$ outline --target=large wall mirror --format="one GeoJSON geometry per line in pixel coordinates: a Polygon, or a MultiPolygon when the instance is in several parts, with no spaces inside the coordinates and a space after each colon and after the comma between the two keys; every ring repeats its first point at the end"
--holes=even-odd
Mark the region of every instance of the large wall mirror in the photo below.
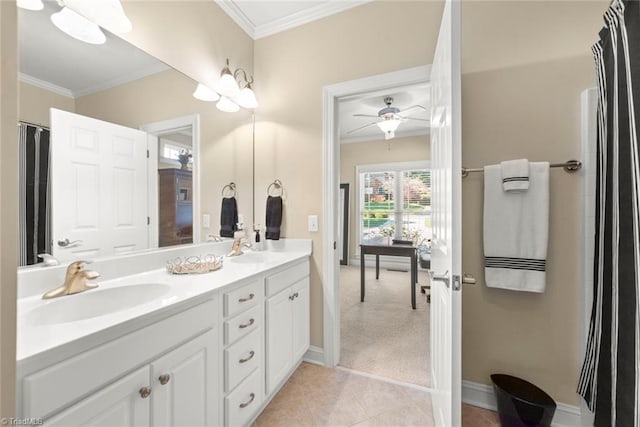
{"type": "MultiPolygon", "coordinates": [[[[211,107],[192,98],[195,81],[106,31],[106,43],[99,45],[84,43],[63,33],[52,24],[50,16],[61,8],[55,2],[45,2],[45,9],[40,11],[19,10],[19,52],[20,187],[20,266],[38,263],[40,253],[69,254],[60,258],[96,257],[203,240],[200,236],[198,201],[199,130],[197,116],[211,107]],[[153,227],[145,244],[115,244],[111,242],[89,242],[92,234],[76,230],[70,234],[60,234],[51,216],[52,206],[60,215],[81,217],[91,226],[90,213],[101,215],[107,210],[114,211],[120,222],[133,222],[122,209],[103,209],[103,195],[94,193],[89,174],[73,178],[76,185],[53,191],[49,177],[56,161],[64,156],[50,153],[57,149],[51,144],[60,128],[51,128],[50,108],[134,129],[152,128],[149,144],[152,157],[144,186],[148,200],[144,216],[144,227],[153,227]],[[85,190],[86,196],[61,198],[60,193],[85,190]],[[110,244],[116,250],[105,250],[110,244]],[[168,123],[163,129],[158,123],[168,123]],[[62,214],[62,208],[70,212],[62,214]]],[[[122,173],[119,179],[119,206],[125,198],[135,203],[140,194],[128,190],[127,175],[122,173]]]]}

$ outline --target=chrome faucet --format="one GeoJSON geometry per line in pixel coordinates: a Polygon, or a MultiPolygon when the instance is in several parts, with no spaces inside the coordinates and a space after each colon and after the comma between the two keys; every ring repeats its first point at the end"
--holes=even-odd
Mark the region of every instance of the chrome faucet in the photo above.
{"type": "Polygon", "coordinates": [[[91,263],[91,261],[73,261],[67,268],[65,278],[63,285],[45,293],[42,297],[44,299],[50,299],[66,295],[70,295],[94,288],[95,288],[99,285],[87,282],[100,276],[97,272],[84,269],[84,264],[91,263]]]}
{"type": "Polygon", "coordinates": [[[242,247],[250,248],[251,244],[245,241],[247,237],[242,223],[238,223],[238,229],[234,233],[234,240],[231,251],[226,255],[229,257],[243,255],[242,247]]]}

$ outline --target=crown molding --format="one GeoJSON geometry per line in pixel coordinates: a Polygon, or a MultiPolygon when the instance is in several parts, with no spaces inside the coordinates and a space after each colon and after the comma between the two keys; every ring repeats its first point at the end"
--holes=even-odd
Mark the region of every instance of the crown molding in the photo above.
{"type": "Polygon", "coordinates": [[[254,40],[262,38],[296,27],[324,18],[373,1],[374,0],[330,0],[310,8],[288,15],[265,24],[256,26],[237,5],[235,0],[215,0],[224,12],[254,40]]]}
{"type": "Polygon", "coordinates": [[[72,91],[68,89],[34,77],[20,72],[18,74],[18,81],[43,89],[69,98],[74,98],[72,91]]]}

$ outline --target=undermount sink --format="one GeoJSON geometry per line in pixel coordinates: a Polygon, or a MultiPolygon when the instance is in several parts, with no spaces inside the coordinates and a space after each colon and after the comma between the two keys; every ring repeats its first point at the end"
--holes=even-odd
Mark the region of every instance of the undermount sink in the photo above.
{"type": "Polygon", "coordinates": [[[71,295],[64,296],[49,300],[27,313],[28,323],[37,325],[64,323],[88,319],[125,310],[143,304],[167,294],[171,288],[168,284],[149,283],[109,288],[98,288],[71,295]]]}
{"type": "Polygon", "coordinates": [[[275,261],[279,260],[283,256],[272,252],[246,252],[241,255],[230,257],[228,258],[231,262],[245,264],[257,264],[275,261]]]}

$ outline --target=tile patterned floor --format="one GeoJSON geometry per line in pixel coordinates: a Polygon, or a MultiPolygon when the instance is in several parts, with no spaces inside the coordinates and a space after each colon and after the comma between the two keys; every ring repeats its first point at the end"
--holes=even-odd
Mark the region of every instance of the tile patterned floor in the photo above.
{"type": "MultiPolygon", "coordinates": [[[[323,426],[356,426],[360,427],[379,426],[433,426],[430,396],[428,392],[412,387],[393,383],[358,374],[348,370],[327,368],[310,364],[303,363],[256,420],[254,427],[323,426]]],[[[495,413],[466,405],[463,409],[463,425],[471,427],[490,427],[499,426],[495,413]]]]}

